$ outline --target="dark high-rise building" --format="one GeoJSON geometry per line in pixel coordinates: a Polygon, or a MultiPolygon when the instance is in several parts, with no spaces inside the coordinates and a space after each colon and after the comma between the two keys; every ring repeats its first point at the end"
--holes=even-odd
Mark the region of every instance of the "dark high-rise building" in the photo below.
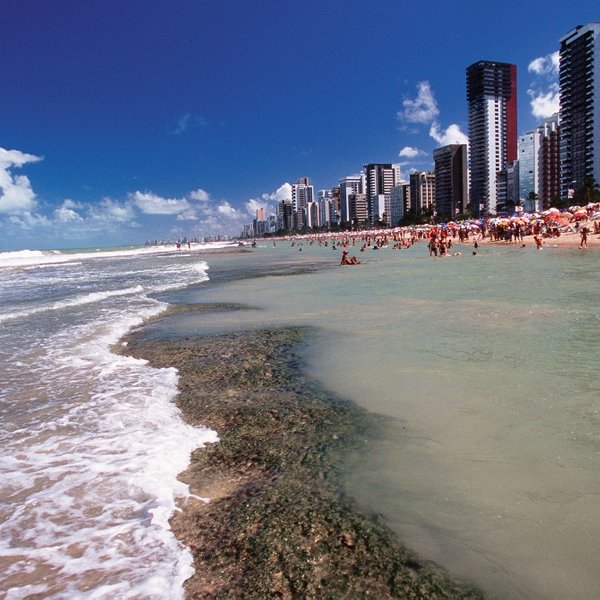
{"type": "Polygon", "coordinates": [[[542,134],[540,149],[540,160],[539,171],[540,177],[539,188],[540,208],[545,209],[556,206],[556,202],[560,197],[560,131],[558,119],[558,115],[554,115],[546,120],[540,130],[542,134]]]}
{"type": "Polygon", "coordinates": [[[560,181],[561,197],[565,198],[570,195],[569,190],[577,189],[583,182],[586,177],[594,177],[596,182],[600,182],[600,23],[596,22],[576,27],[560,40],[560,66],[559,71],[560,93],[560,142],[561,170],[560,181]]]}
{"type": "Polygon", "coordinates": [[[467,175],[467,144],[451,144],[434,150],[433,155],[435,166],[435,204],[438,220],[452,220],[456,214],[463,213],[467,207],[468,198],[467,175]]]}
{"type": "Polygon", "coordinates": [[[508,162],[517,160],[517,110],[516,65],[490,61],[480,61],[469,66],[466,71],[470,152],[470,201],[474,215],[494,215],[497,209],[497,173],[505,169],[508,162]]]}

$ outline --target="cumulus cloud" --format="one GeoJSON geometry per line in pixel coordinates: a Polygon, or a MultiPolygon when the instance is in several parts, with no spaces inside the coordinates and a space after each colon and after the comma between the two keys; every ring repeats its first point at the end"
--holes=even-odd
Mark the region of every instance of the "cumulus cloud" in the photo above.
{"type": "Polygon", "coordinates": [[[31,154],[24,153],[18,150],[7,150],[0,147],[0,214],[14,215],[20,215],[31,214],[37,206],[36,195],[33,190],[29,179],[24,175],[13,175],[12,170],[15,168],[19,168],[29,163],[33,163],[42,160],[42,158],[31,154]]]}
{"type": "Polygon", "coordinates": [[[420,81],[417,87],[417,97],[413,99],[409,98],[404,99],[403,104],[403,109],[397,113],[397,119],[411,123],[416,123],[427,124],[437,118],[439,114],[438,106],[428,81],[420,81]]]}
{"type": "Polygon", "coordinates": [[[559,72],[559,52],[557,51],[551,54],[536,58],[529,63],[528,68],[528,72],[534,75],[536,79],[532,81],[527,91],[530,98],[530,102],[531,112],[534,117],[542,119],[547,118],[559,111],[560,104],[558,78],[559,72]]]}
{"type": "Polygon", "coordinates": [[[129,195],[133,202],[142,213],[154,215],[179,215],[191,210],[190,203],[185,198],[181,199],[172,198],[164,198],[150,192],[143,192],[137,191],[129,195]]]}
{"type": "Polygon", "coordinates": [[[452,144],[468,144],[468,136],[461,131],[460,127],[456,124],[452,124],[445,129],[442,129],[440,125],[435,120],[431,125],[429,133],[432,138],[441,146],[452,144]]]}
{"type": "Polygon", "coordinates": [[[217,210],[219,214],[224,216],[228,218],[236,218],[241,215],[239,215],[239,211],[232,206],[227,201],[223,201],[222,203],[218,205],[217,210]]]}
{"type": "Polygon", "coordinates": [[[415,147],[405,146],[399,151],[399,156],[405,158],[410,158],[408,159],[415,158],[421,156],[425,156],[426,152],[415,147]]]}
{"type": "Polygon", "coordinates": [[[292,185],[287,182],[283,184],[273,192],[269,193],[263,193],[259,198],[251,198],[245,202],[245,210],[248,216],[250,216],[253,220],[256,216],[256,210],[264,208],[267,215],[276,213],[276,207],[278,202],[285,201],[291,201],[292,197],[292,185]]]}
{"type": "Polygon", "coordinates": [[[560,101],[559,88],[558,84],[552,84],[546,92],[531,88],[528,90],[528,94],[531,98],[530,103],[532,115],[538,118],[547,118],[559,111],[560,105],[560,101]]]}
{"type": "Polygon", "coordinates": [[[54,210],[54,218],[60,223],[64,223],[83,222],[84,220],[77,210],[84,208],[78,203],[69,199],[64,199],[63,204],[54,210]]]}
{"type": "Polygon", "coordinates": [[[559,51],[554,52],[554,53],[533,59],[528,66],[528,71],[537,75],[545,75],[554,78],[558,76],[559,68],[559,51]]]}
{"type": "Polygon", "coordinates": [[[281,201],[290,201],[292,197],[292,185],[286,182],[281,186],[273,193],[269,195],[269,200],[280,202],[281,201]]]}
{"type": "Polygon", "coordinates": [[[122,202],[109,198],[103,198],[100,202],[89,205],[88,215],[91,220],[105,224],[127,224],[133,222],[136,216],[135,210],[131,203],[127,202],[122,202]]]}
{"type": "Polygon", "coordinates": [[[195,200],[201,202],[208,202],[210,199],[210,195],[205,190],[198,188],[198,189],[191,192],[189,194],[190,199],[195,200]]]}
{"type": "MultiPolygon", "coordinates": [[[[430,126],[429,134],[439,145],[456,144],[454,143],[468,144],[468,136],[461,131],[459,124],[452,124],[443,129],[438,120],[440,113],[433,91],[428,81],[423,81],[418,84],[418,93],[416,98],[403,100],[403,110],[397,113],[397,118],[402,121],[421,124],[430,126]]],[[[412,159],[423,155],[419,149],[410,146],[406,146],[400,151],[399,155],[404,158],[412,159]]]]}

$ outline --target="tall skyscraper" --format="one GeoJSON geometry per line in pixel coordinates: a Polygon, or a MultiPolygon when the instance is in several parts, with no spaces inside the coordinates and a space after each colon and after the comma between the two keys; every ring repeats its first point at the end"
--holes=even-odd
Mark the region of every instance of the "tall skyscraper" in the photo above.
{"type": "Polygon", "coordinates": [[[560,137],[559,114],[557,113],[546,120],[541,127],[542,135],[540,154],[540,188],[539,195],[540,199],[539,208],[546,209],[556,205],[556,201],[560,198],[560,137]]]}
{"type": "Polygon", "coordinates": [[[364,173],[357,175],[347,176],[339,181],[339,197],[341,222],[345,224],[351,224],[353,220],[351,212],[351,196],[355,194],[360,194],[365,193],[366,185],[366,181],[364,173]]]}
{"type": "Polygon", "coordinates": [[[435,173],[431,172],[414,172],[410,174],[410,198],[411,212],[416,214],[420,211],[426,211],[435,208],[436,186],[435,173]]]}
{"type": "Polygon", "coordinates": [[[480,61],[467,67],[467,90],[470,156],[470,200],[473,213],[478,216],[496,215],[497,207],[497,173],[506,168],[507,162],[517,160],[517,110],[516,65],[490,61],[480,61]]]}
{"type": "Polygon", "coordinates": [[[543,124],[531,131],[519,136],[518,146],[519,166],[519,189],[520,203],[527,212],[545,209],[555,204],[560,195],[559,182],[559,169],[560,165],[558,112],[551,117],[545,120],[543,124]]]}
{"type": "Polygon", "coordinates": [[[400,182],[400,165],[396,164],[389,164],[371,163],[364,166],[364,171],[366,178],[366,192],[368,205],[369,219],[372,223],[381,219],[385,210],[385,196],[389,197],[391,189],[400,182]]]}
{"type": "Polygon", "coordinates": [[[519,190],[520,202],[526,212],[531,212],[537,210],[541,205],[538,201],[540,189],[540,166],[542,133],[541,128],[537,128],[519,136],[518,142],[519,172],[519,190]]]}
{"type": "Polygon", "coordinates": [[[296,183],[292,185],[292,203],[296,211],[307,208],[309,202],[314,202],[314,189],[310,182],[310,178],[306,177],[298,179],[296,183]]]}
{"type": "Polygon", "coordinates": [[[561,173],[560,180],[561,197],[565,198],[569,196],[569,190],[576,189],[581,185],[586,177],[595,177],[596,183],[600,181],[600,22],[577,26],[560,40],[560,64],[559,73],[560,95],[560,141],[561,173]]]}
{"type": "Polygon", "coordinates": [[[388,225],[394,227],[398,226],[400,222],[408,211],[409,210],[410,196],[409,192],[410,187],[408,182],[400,182],[391,189],[389,199],[389,209],[386,208],[386,215],[389,215],[388,225]]]}
{"type": "Polygon", "coordinates": [[[435,166],[435,204],[439,219],[449,220],[454,219],[457,214],[462,213],[467,210],[468,195],[467,172],[467,144],[451,144],[434,150],[433,155],[435,166]]]}

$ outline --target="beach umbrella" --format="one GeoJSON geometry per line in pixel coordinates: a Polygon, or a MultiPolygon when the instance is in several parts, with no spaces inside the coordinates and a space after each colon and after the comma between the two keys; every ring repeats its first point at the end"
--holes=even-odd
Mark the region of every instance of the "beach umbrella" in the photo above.
{"type": "Polygon", "coordinates": [[[584,209],[578,209],[580,210],[574,212],[573,215],[573,220],[579,220],[586,219],[588,216],[588,212],[584,209]]]}
{"type": "Polygon", "coordinates": [[[570,219],[561,215],[556,217],[553,222],[560,227],[568,225],[570,223],[570,219]]]}
{"type": "Polygon", "coordinates": [[[559,209],[555,207],[552,207],[541,213],[545,216],[555,214],[560,214],[560,210],[559,209]]]}

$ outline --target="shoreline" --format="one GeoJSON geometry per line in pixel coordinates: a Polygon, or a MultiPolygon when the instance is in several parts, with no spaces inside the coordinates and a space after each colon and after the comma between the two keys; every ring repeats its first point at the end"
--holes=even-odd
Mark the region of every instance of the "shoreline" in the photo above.
{"type": "MultiPolygon", "coordinates": [[[[143,326],[124,337],[127,344],[117,351],[146,360],[154,367],[175,367],[179,373],[179,393],[175,401],[188,423],[210,427],[218,433],[220,442],[193,451],[189,468],[180,476],[194,496],[211,498],[208,503],[190,498],[170,520],[173,533],[192,551],[195,573],[185,584],[186,598],[217,598],[234,597],[261,598],[352,598],[365,597],[482,598],[483,594],[468,583],[454,578],[441,568],[418,557],[402,546],[384,524],[359,512],[344,494],[339,481],[341,463],[345,453],[357,451],[378,419],[316,387],[301,368],[294,348],[308,341],[308,330],[294,327],[175,339],[146,339],[143,326]]],[[[210,304],[200,310],[225,310],[233,308],[210,304]]],[[[172,312],[156,318],[166,323],[172,312]]]]}

